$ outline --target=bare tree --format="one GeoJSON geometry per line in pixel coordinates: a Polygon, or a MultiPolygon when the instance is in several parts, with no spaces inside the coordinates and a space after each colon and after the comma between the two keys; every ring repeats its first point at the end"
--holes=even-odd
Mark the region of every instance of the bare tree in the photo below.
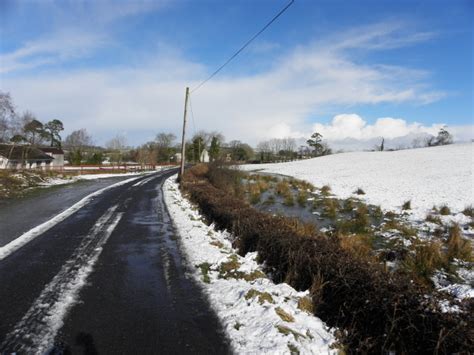
{"type": "Polygon", "coordinates": [[[66,138],[64,144],[65,147],[71,149],[84,148],[92,145],[93,141],[91,136],[87,131],[86,129],[80,129],[72,132],[66,138]]]}
{"type": "Polygon", "coordinates": [[[105,145],[107,149],[114,150],[122,150],[126,148],[126,143],[127,145],[126,138],[122,135],[116,135],[115,137],[107,141],[105,145]]]}
{"type": "Polygon", "coordinates": [[[153,165],[157,163],[158,159],[157,160],[157,155],[156,142],[147,142],[147,143],[143,145],[138,149],[137,160],[139,162],[142,164],[149,164],[153,165]]]}
{"type": "Polygon", "coordinates": [[[259,154],[261,163],[262,162],[267,162],[272,160],[272,149],[270,144],[269,141],[261,141],[263,142],[259,142],[257,146],[257,150],[259,154]]]}
{"type": "Polygon", "coordinates": [[[157,151],[157,157],[158,161],[164,161],[169,162],[174,150],[173,146],[175,141],[177,137],[171,133],[158,133],[155,139],[157,151]]]}
{"type": "Polygon", "coordinates": [[[282,147],[282,143],[280,139],[271,139],[269,142],[271,148],[274,155],[274,156],[278,156],[280,151],[282,147]]]}
{"type": "Polygon", "coordinates": [[[9,137],[13,135],[10,130],[11,130],[12,120],[14,120],[16,116],[15,109],[13,102],[9,93],[4,92],[0,91],[0,142],[4,142],[8,141],[9,137]]]}
{"type": "Polygon", "coordinates": [[[282,145],[281,151],[283,156],[285,160],[292,159],[293,159],[294,153],[295,153],[296,143],[295,139],[288,137],[281,139],[281,147],[282,145]]]}
{"type": "Polygon", "coordinates": [[[122,161],[124,151],[126,147],[126,138],[122,135],[118,135],[106,142],[106,148],[110,150],[110,157],[111,161],[117,163],[121,163],[122,161]]]}
{"type": "Polygon", "coordinates": [[[76,165],[80,165],[84,158],[85,148],[92,146],[93,142],[92,138],[89,134],[86,129],[81,129],[71,132],[66,138],[64,143],[64,147],[69,150],[67,157],[70,163],[76,165]]]}

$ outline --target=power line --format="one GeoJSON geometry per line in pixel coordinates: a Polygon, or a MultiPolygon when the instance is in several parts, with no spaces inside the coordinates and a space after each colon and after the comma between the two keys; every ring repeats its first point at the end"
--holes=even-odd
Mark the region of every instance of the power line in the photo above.
{"type": "Polygon", "coordinates": [[[189,105],[191,113],[192,120],[193,124],[194,133],[196,136],[196,129],[194,115],[192,105],[191,95],[189,95],[189,105]]]}
{"type": "Polygon", "coordinates": [[[191,94],[192,93],[196,91],[217,74],[228,64],[239,54],[254,40],[262,33],[279,17],[294,3],[294,0],[292,0],[276,15],[258,32],[249,40],[235,53],[223,64],[206,79],[199,84],[198,86],[191,90],[191,94]]]}

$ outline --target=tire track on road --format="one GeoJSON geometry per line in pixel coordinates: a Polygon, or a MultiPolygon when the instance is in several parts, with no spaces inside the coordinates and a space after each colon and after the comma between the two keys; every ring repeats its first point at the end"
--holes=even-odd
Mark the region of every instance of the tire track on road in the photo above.
{"type": "Polygon", "coordinates": [[[22,319],[6,337],[4,341],[0,346],[0,352],[14,352],[43,354],[53,345],[54,337],[63,324],[63,319],[72,305],[76,302],[77,296],[80,290],[84,285],[89,274],[93,271],[93,267],[100,255],[102,248],[122,218],[123,212],[116,212],[118,204],[107,210],[97,221],[70,258],[63,266],[59,272],[45,288],[22,319]]]}

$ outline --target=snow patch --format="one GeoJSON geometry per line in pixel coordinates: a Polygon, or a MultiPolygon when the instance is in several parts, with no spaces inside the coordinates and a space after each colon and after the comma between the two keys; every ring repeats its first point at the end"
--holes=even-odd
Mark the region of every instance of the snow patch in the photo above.
{"type": "Polygon", "coordinates": [[[115,212],[117,205],[108,210],[99,219],[74,253],[70,260],[65,263],[59,272],[45,288],[21,320],[7,336],[0,348],[6,348],[14,346],[16,350],[22,353],[45,354],[53,345],[54,339],[58,331],[63,325],[64,318],[69,310],[77,301],[79,292],[86,283],[87,279],[99,257],[105,244],[124,214],[115,212]]]}
{"type": "Polygon", "coordinates": [[[473,197],[474,143],[469,143],[407,150],[378,152],[354,152],[337,154],[305,160],[284,163],[253,165],[242,165],[241,169],[250,171],[257,169],[263,172],[286,175],[307,181],[317,186],[329,185],[333,193],[339,197],[346,198],[350,197],[356,189],[362,188],[366,195],[358,197],[365,199],[369,204],[380,205],[383,209],[399,211],[404,202],[411,201],[412,218],[424,219],[428,211],[435,205],[447,204],[452,211],[456,213],[473,204],[473,197]]]}
{"type": "Polygon", "coordinates": [[[163,189],[165,202],[180,237],[183,249],[190,264],[195,267],[194,278],[201,284],[226,331],[234,349],[238,353],[273,354],[289,354],[295,349],[306,354],[337,353],[337,349],[330,349],[335,340],[334,335],[320,319],[298,307],[298,302],[309,296],[309,292],[299,292],[286,284],[275,284],[265,277],[261,267],[256,261],[257,253],[249,253],[244,257],[240,257],[232,247],[232,236],[226,232],[215,231],[213,225],[209,226],[204,223],[201,215],[181,194],[173,176],[165,181],[163,189]],[[248,280],[243,277],[226,275],[223,271],[228,265],[231,272],[245,276],[255,275],[248,280]],[[290,315],[289,320],[283,320],[285,314],[290,315]]]}

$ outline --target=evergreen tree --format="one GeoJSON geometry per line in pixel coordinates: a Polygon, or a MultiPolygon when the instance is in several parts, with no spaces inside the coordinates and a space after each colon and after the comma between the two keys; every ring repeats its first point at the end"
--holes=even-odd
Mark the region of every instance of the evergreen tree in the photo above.
{"type": "Polygon", "coordinates": [[[215,136],[213,136],[212,139],[209,153],[211,161],[213,161],[217,160],[219,155],[220,149],[220,143],[219,139],[215,136]]]}
{"type": "Polygon", "coordinates": [[[25,124],[23,128],[23,130],[26,136],[27,141],[29,141],[32,145],[36,145],[41,139],[45,134],[45,131],[43,123],[35,119],[33,119],[25,124]]]}
{"type": "Polygon", "coordinates": [[[311,135],[311,139],[308,139],[307,142],[308,145],[313,148],[314,152],[314,155],[317,156],[321,155],[322,152],[324,147],[323,148],[322,141],[322,136],[320,133],[316,132],[311,135]]]}
{"type": "Polygon", "coordinates": [[[193,157],[195,162],[199,162],[200,160],[200,156],[202,151],[205,147],[204,146],[204,139],[200,136],[196,136],[193,140],[193,157]]]}
{"type": "Polygon", "coordinates": [[[436,145],[443,145],[452,144],[453,142],[453,138],[451,134],[443,127],[444,128],[441,128],[437,136],[436,141],[436,145]]]}
{"type": "Polygon", "coordinates": [[[55,119],[45,124],[44,127],[45,137],[47,137],[50,142],[50,146],[53,147],[61,147],[61,138],[59,134],[59,132],[63,131],[64,129],[63,123],[59,120],[55,119]]]}

